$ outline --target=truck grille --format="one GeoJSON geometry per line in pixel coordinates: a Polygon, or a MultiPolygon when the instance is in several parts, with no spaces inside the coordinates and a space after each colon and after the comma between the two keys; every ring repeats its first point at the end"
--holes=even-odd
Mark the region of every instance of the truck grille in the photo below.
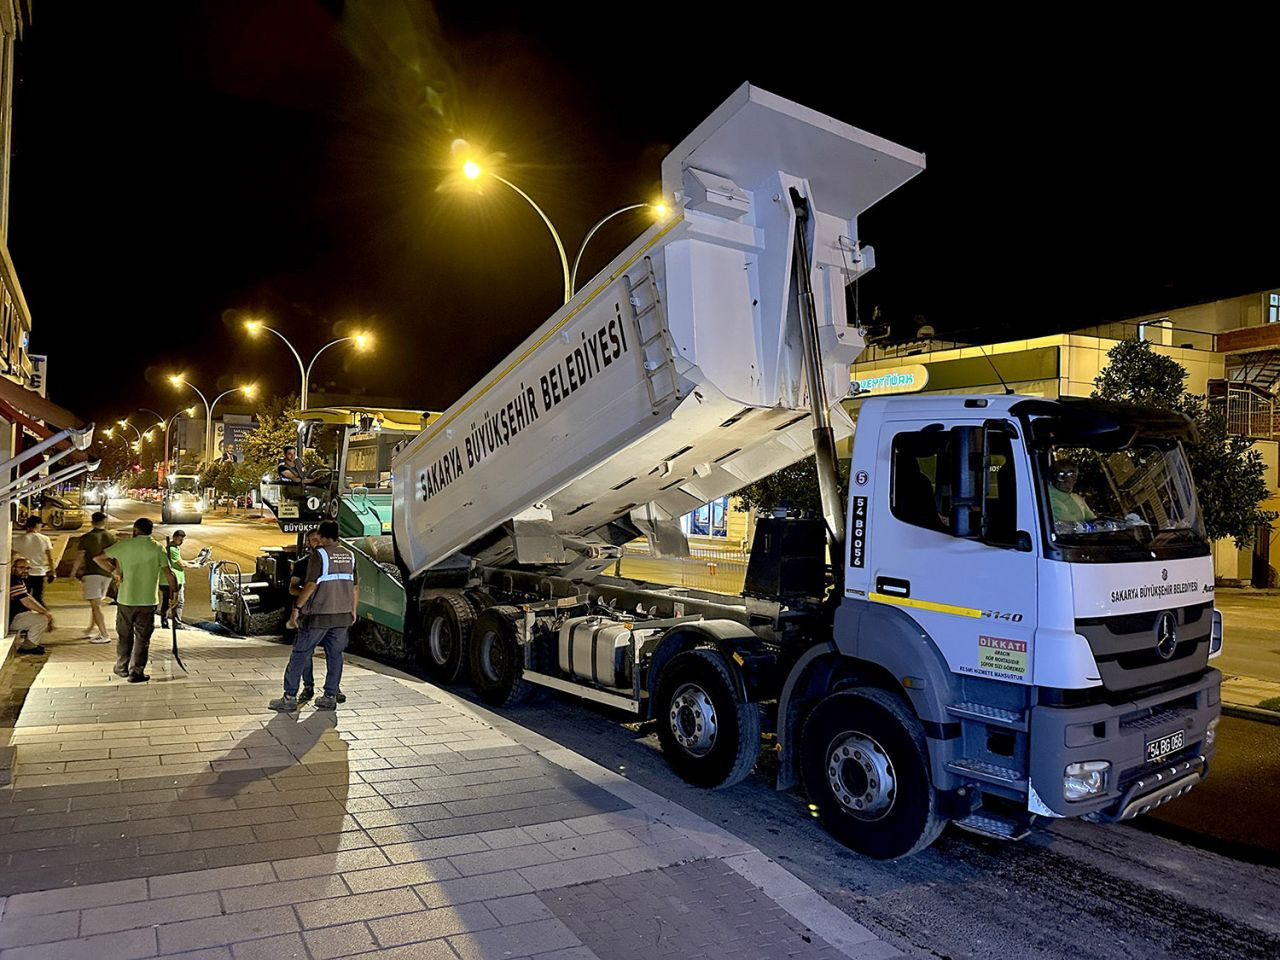
{"type": "Polygon", "coordinates": [[[1199,672],[1207,666],[1212,617],[1205,615],[1213,607],[1211,602],[1193,606],[1106,617],[1077,619],[1076,631],[1088,640],[1104,686],[1107,690],[1126,690],[1164,682],[1199,672]],[[1173,613],[1177,622],[1178,641],[1171,656],[1165,659],[1157,649],[1156,627],[1165,612],[1173,613]]]}

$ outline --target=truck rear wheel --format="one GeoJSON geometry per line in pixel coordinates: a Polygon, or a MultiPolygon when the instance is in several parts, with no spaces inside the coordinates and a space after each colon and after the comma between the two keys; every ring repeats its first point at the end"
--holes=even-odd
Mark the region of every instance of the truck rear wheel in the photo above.
{"type": "Polygon", "coordinates": [[[712,650],[692,650],[676,655],[662,671],[657,687],[654,708],[660,742],[667,762],[680,777],[689,783],[713,789],[738,783],[750,773],[759,754],[761,725],[758,707],[741,699],[723,658],[712,650]]]}
{"type": "Polygon", "coordinates": [[[511,606],[495,606],[487,609],[476,618],[469,641],[469,658],[471,681],[474,690],[485,703],[494,706],[503,706],[516,704],[526,699],[530,691],[530,684],[523,679],[523,652],[517,628],[520,617],[519,609],[511,606]]]}
{"type": "Polygon", "coordinates": [[[456,594],[444,594],[434,598],[428,603],[423,619],[421,659],[425,671],[436,683],[454,683],[469,663],[468,643],[476,618],[471,605],[462,597],[456,594]]]}
{"type": "Polygon", "coordinates": [[[825,827],[844,844],[869,857],[887,860],[908,856],[929,846],[940,834],[947,821],[938,812],[938,795],[931,781],[923,726],[900,699],[885,690],[868,689],[833,694],[820,702],[805,721],[801,735],[801,772],[805,788],[825,827]]]}

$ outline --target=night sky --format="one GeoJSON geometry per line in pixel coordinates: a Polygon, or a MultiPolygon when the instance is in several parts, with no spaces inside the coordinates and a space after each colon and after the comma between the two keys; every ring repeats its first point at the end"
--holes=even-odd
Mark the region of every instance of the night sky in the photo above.
{"type": "MultiPolygon", "coordinates": [[[[615,5],[230,0],[171,3],[39,3],[18,49],[9,245],[34,317],[32,352],[50,354],[50,396],[88,418],[115,419],[142,405],[168,411],[182,405],[161,375],[179,369],[208,392],[250,378],[275,393],[297,390],[297,366],[279,341],[249,341],[239,323],[247,313],[268,317],[308,355],[330,338],[366,326],[379,338],[375,357],[328,351],[316,378],[402,398],[406,406],[443,409],[558,306],[561,286],[555,249],[532,209],[497,185],[480,198],[438,192],[452,138],[462,136],[509,156],[503,171],[544,205],[571,251],[599,215],[657,194],[660,158],[744,79],[927,154],[928,171],[861,219],[861,237],[876,246],[879,266],[862,286],[863,311],[876,304],[901,335],[923,322],[964,339],[996,340],[1066,329],[1280,285],[1280,179],[1275,175],[1274,60],[1244,37],[1217,36],[1201,22],[1181,40],[1152,36],[1146,23],[979,21],[971,11],[949,23],[920,7],[902,24],[872,23],[857,5],[778,5],[765,15],[750,5],[615,5]]],[[[622,216],[595,238],[583,264],[588,277],[645,225],[622,216]]]]}

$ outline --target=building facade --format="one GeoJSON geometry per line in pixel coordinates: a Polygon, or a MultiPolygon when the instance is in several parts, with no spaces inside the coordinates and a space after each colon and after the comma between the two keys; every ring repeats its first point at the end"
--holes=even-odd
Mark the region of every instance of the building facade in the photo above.
{"type": "MultiPolygon", "coordinates": [[[[1220,582],[1276,586],[1280,557],[1280,487],[1277,465],[1280,442],[1280,287],[1256,293],[1056,335],[980,346],[932,341],[869,348],[852,370],[852,377],[867,395],[921,392],[955,394],[1001,392],[1006,385],[1019,394],[1052,398],[1089,396],[1111,350],[1121,340],[1138,337],[1151,343],[1155,351],[1176,360],[1187,372],[1186,386],[1189,393],[1208,396],[1224,413],[1230,433],[1249,438],[1264,460],[1269,496],[1260,508],[1272,522],[1255,530],[1254,545],[1239,551],[1231,540],[1215,543],[1215,570],[1220,582]]],[[[849,400],[846,406],[855,417],[860,400],[849,400]]]]}

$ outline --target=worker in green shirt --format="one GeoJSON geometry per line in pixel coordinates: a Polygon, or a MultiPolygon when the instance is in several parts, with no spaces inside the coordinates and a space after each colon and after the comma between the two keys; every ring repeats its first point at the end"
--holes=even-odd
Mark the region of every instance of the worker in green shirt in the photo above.
{"type": "Polygon", "coordinates": [[[1055,523],[1077,523],[1095,519],[1096,515],[1082,495],[1073,491],[1079,474],[1078,466],[1071,460],[1060,460],[1051,465],[1051,484],[1049,490],[1050,505],[1055,523]]]}
{"type": "Polygon", "coordinates": [[[120,584],[117,600],[117,660],[113,672],[133,683],[145,682],[151,678],[145,672],[158,602],[158,583],[162,577],[166,579],[174,599],[178,594],[178,584],[164,547],[151,538],[154,523],[146,517],[135,520],[131,538],[116,542],[93,559],[101,566],[111,570],[120,584]]]}
{"type": "Polygon", "coordinates": [[[158,586],[161,594],[161,627],[167,629],[169,625],[168,620],[168,613],[171,609],[177,626],[182,626],[182,613],[185,603],[185,567],[198,565],[182,560],[181,549],[185,541],[185,531],[178,529],[170,537],[168,546],[169,566],[177,583],[176,595],[171,590],[162,573],[158,586]]]}

